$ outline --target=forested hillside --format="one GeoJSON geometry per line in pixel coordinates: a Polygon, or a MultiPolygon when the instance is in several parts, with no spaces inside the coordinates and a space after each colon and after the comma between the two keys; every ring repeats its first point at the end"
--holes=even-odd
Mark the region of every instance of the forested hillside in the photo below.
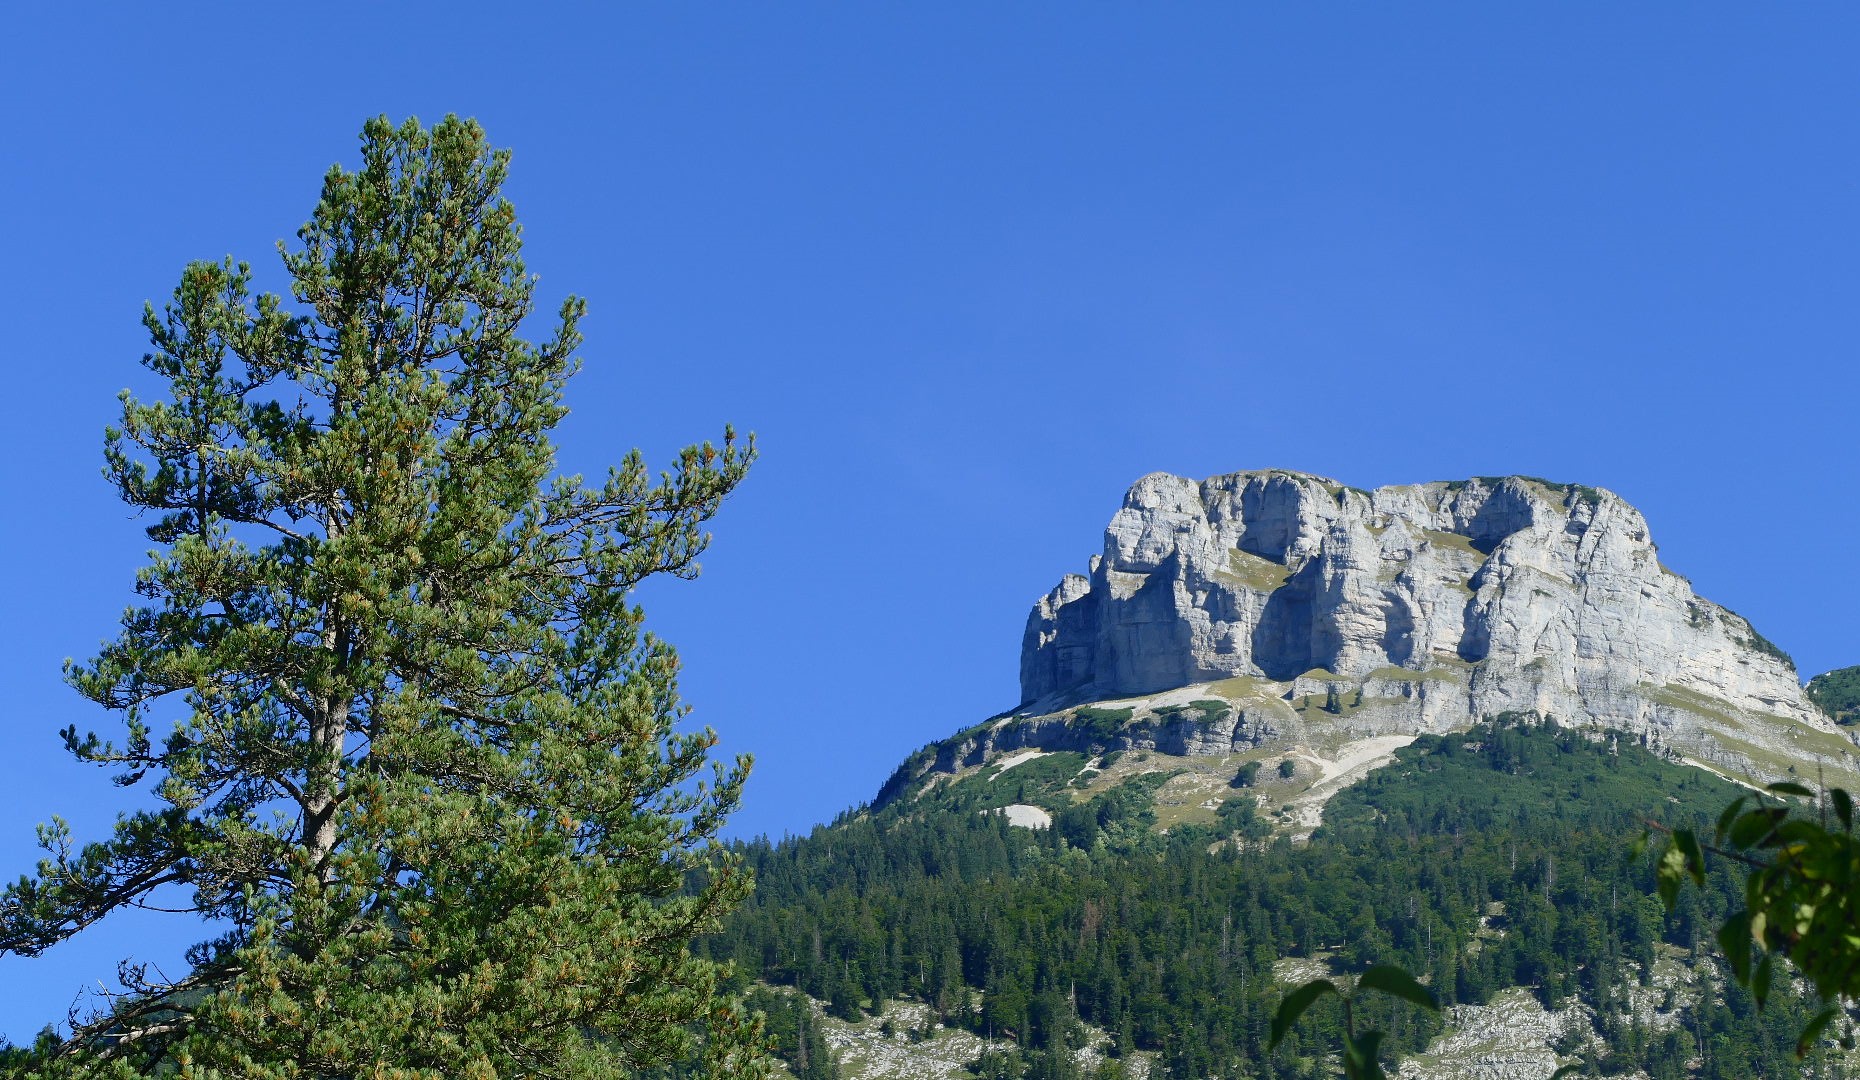
{"type": "MultiPolygon", "coordinates": [[[[1444,1003],[1481,1003],[1506,987],[1526,987],[1550,1008],[1578,998],[1592,1009],[1593,1031],[1568,1038],[1558,1052],[1587,1060],[1590,1073],[1733,1078],[1834,1075],[1818,1056],[1799,1066],[1789,1052],[1812,1003],[1783,988],[1760,1015],[1742,990],[1642,1005],[1658,956],[1710,966],[1711,936],[1740,884],[1723,868],[1668,915],[1653,896],[1652,866],[1632,849],[1647,820],[1703,824],[1738,793],[1729,783],[1648,752],[1632,740],[1515,719],[1414,742],[1391,764],[1335,797],[1307,845],[1275,837],[1244,796],[1224,803],[1219,826],[1187,825],[1156,831],[1149,793],[1169,776],[1171,758],[1155,755],[1155,770],[1081,802],[1074,779],[1085,756],[1055,753],[1007,771],[987,768],[783,843],[743,845],[759,881],[754,897],[707,947],[715,957],[736,960],[740,979],[799,989],[848,1020],[902,998],[928,1003],[941,1023],[1016,1042],[1015,1060],[988,1063],[1003,1076],[1074,1077],[1082,1023],[1103,1030],[1115,1044],[1102,1071],[1117,1076],[1117,1059],[1144,1050],[1168,1077],[1327,1076],[1321,1057],[1337,1045],[1338,1019],[1321,1011],[1275,1054],[1265,1053],[1266,1029],[1280,994],[1274,963],[1305,957],[1344,973],[1375,963],[1398,963],[1424,976],[1444,1003]],[[1018,829],[988,810],[1012,803],[1041,805],[1054,816],[1049,830],[1018,829]]],[[[1404,1006],[1372,1005],[1368,1022],[1385,1027],[1396,1055],[1421,1051],[1442,1023],[1404,1006]]],[[[811,1038],[803,1076],[833,1076],[805,1011],[780,1005],[774,1027],[792,1064],[811,1038]]]]}
{"type": "Polygon", "coordinates": [[[1837,722],[1846,725],[1860,722],[1860,665],[1833,670],[1812,678],[1805,687],[1806,696],[1837,722]]]}

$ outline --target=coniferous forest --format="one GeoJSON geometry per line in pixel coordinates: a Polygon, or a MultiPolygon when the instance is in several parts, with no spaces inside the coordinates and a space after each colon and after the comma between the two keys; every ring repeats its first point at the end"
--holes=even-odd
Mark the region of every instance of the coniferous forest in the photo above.
{"type": "MultiPolygon", "coordinates": [[[[1702,890],[1687,890],[1669,915],[1654,894],[1654,866],[1635,842],[1649,823],[1701,825],[1738,793],[1708,772],[1666,761],[1630,740],[1507,717],[1464,733],[1420,737],[1391,764],[1333,798],[1309,844],[1273,839],[1247,809],[1223,816],[1221,827],[1187,826],[1156,832],[1148,793],[1167,776],[1167,763],[1087,802],[1074,802],[1066,782],[1084,759],[1057,753],[992,777],[983,773],[835,821],[805,837],[740,845],[759,880],[754,896],[706,947],[713,957],[736,961],[738,980],[800,990],[850,1020],[904,998],[926,1002],[943,1022],[1017,1044],[1014,1060],[989,1062],[1002,1076],[1072,1077],[1083,1023],[1103,1030],[1115,1044],[1105,1073],[1133,1050],[1152,1052],[1167,1077],[1307,1077],[1333,1074],[1325,1058],[1338,1044],[1341,1018],[1321,1008],[1276,1053],[1266,1053],[1267,1030],[1282,992],[1272,968],[1280,958],[1318,958],[1340,974],[1391,962],[1423,976],[1444,1005],[1483,1003],[1502,989],[1522,986],[1552,1009],[1578,995],[1593,1007],[1599,1045],[1578,1036],[1558,1051],[1582,1056],[1587,1075],[1726,1078],[1840,1075],[1839,1066],[1815,1054],[1799,1064],[1792,1055],[1796,1034],[1819,1004],[1781,980],[1763,1011],[1734,983],[1707,994],[1666,995],[1653,1009],[1673,1015],[1655,1024],[1644,1004],[1657,957],[1716,972],[1714,933],[1742,886],[1720,863],[1702,890]],[[986,810],[1013,802],[1041,803],[1055,814],[1050,830],[1019,829],[986,810]]],[[[810,1013],[794,996],[756,990],[782,1054],[804,1079],[835,1075],[810,1013]]],[[[1385,1030],[1395,1054],[1417,1053],[1441,1028],[1441,1019],[1400,1004],[1371,1001],[1357,1019],[1385,1030]]]]}

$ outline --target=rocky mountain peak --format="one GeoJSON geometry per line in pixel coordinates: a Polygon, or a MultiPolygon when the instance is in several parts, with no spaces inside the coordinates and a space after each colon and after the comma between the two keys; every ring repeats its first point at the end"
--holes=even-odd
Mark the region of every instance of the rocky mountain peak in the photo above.
{"type": "Polygon", "coordinates": [[[1034,604],[1023,638],[1021,715],[1039,715],[1087,701],[1150,696],[1223,680],[1258,697],[1288,700],[1343,684],[1356,721],[1377,730],[1436,731],[1511,711],[1642,732],[1658,741],[1700,743],[1686,753],[1735,760],[1767,774],[1758,758],[1802,758],[1804,733],[1812,733],[1817,755],[1845,753],[1848,741],[1804,695],[1791,660],[1735,613],[1699,596],[1687,579],[1662,565],[1643,515],[1611,491],[1520,476],[1484,477],[1362,490],[1298,471],[1237,472],[1199,481],[1157,472],[1137,480],[1106,528],[1102,553],[1034,604]]]}

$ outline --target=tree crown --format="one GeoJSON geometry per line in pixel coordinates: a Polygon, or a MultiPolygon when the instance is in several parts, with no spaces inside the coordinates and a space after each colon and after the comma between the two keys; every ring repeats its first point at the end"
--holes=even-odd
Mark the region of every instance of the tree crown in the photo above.
{"type": "MultiPolygon", "coordinates": [[[[714,837],[739,797],[748,759],[700,778],[714,735],[677,731],[676,654],[646,631],[628,592],[650,575],[695,576],[708,522],[755,456],[732,435],[681,451],[672,470],[654,476],[633,451],[598,484],[557,476],[549,432],[563,416],[585,302],[569,296],[540,344],[519,336],[535,305],[514,208],[499,194],[509,161],[474,122],[450,117],[431,128],[377,118],[364,126],[360,169],[332,168],[296,246],[280,245],[294,300],[252,293],[248,266],[230,260],[189,264],[164,311],[144,310],[153,350],[142,362],[168,384],[165,400],[123,399],[122,420],[105,434],[106,473],[126,503],[150,514],[155,551],[116,639],[66,674],[78,691],[122,715],[121,738],[63,733],[78,758],[115,768],[120,785],[152,780],[158,807],[125,815],[109,840],[77,846],[59,821],[41,830],[48,857],[0,896],[0,953],[35,954],[122,908],[159,902],[215,920],[222,931],[192,949],[188,976],[168,983],[126,966],[127,993],[39,1049],[46,1070],[189,1068],[268,1076],[582,1076],[686,1055],[709,1012],[718,971],[683,947],[744,895],[748,882],[714,837]]],[[[750,1069],[743,1033],[721,1014],[709,1041],[714,1059],[750,1069]]]]}

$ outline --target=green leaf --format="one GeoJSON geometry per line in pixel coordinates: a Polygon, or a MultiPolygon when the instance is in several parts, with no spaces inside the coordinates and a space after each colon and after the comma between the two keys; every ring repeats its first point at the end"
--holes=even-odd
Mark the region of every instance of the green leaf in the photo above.
{"type": "Polygon", "coordinates": [[[1435,996],[1404,969],[1391,965],[1378,965],[1368,969],[1357,979],[1356,988],[1376,990],[1408,1001],[1430,1011],[1439,1012],[1439,1006],[1435,996]]]}
{"type": "Polygon", "coordinates": [[[1833,804],[1836,815],[1844,828],[1851,831],[1853,824],[1853,804],[1852,799],[1848,792],[1843,789],[1836,788],[1829,791],[1829,798],[1833,804]]]}
{"type": "Polygon", "coordinates": [[[1818,824],[1805,820],[1797,819],[1782,823],[1775,831],[1774,837],[1765,846],[1779,846],[1792,843],[1804,843],[1812,845],[1824,841],[1828,835],[1818,824]]]}
{"type": "Polygon", "coordinates": [[[1716,824],[1715,835],[1721,840],[1726,837],[1731,826],[1741,808],[1747,800],[1749,796],[1739,796],[1728,805],[1721,813],[1716,824]]]}
{"type": "Polygon", "coordinates": [[[1656,887],[1660,898],[1665,908],[1670,911],[1675,907],[1680,884],[1684,877],[1684,856],[1676,844],[1670,841],[1663,851],[1656,870],[1656,887]]]}
{"type": "Polygon", "coordinates": [[[1685,869],[1696,885],[1703,887],[1704,881],[1704,864],[1703,853],[1695,836],[1690,830],[1677,830],[1673,835],[1673,842],[1685,859],[1685,869]]]}
{"type": "Polygon", "coordinates": [[[1317,999],[1326,994],[1341,995],[1336,985],[1325,979],[1318,979],[1299,987],[1288,994],[1282,1001],[1271,1025],[1269,1044],[1269,1049],[1276,1048],[1300,1017],[1317,999]]]}
{"type": "Polygon", "coordinates": [[[1761,807],[1745,813],[1738,817],[1729,831],[1729,841],[1738,848],[1748,848],[1760,845],[1787,815],[1785,810],[1772,807],[1761,807]]]}
{"type": "Polygon", "coordinates": [[[1794,1053],[1798,1060],[1806,1057],[1828,1025],[1841,1014],[1837,1007],[1828,1007],[1814,1017],[1803,1029],[1798,1038],[1794,1053]]]}
{"type": "Polygon", "coordinates": [[[1385,1074],[1379,1064],[1379,1046],[1384,1037],[1383,1032],[1371,1030],[1363,1033],[1352,1042],[1346,1044],[1345,1051],[1346,1074],[1359,1080],[1385,1080],[1385,1074]]]}
{"type": "Polygon", "coordinates": [[[1791,781],[1781,781],[1767,786],[1766,791],[1777,794],[1813,798],[1814,792],[1802,784],[1791,781]]]}
{"type": "Polygon", "coordinates": [[[1750,976],[1751,938],[1750,930],[1751,914],[1748,910],[1742,910],[1727,918],[1717,935],[1720,946],[1732,970],[1733,976],[1738,983],[1747,984],[1750,976]]]}
{"type": "Polygon", "coordinates": [[[1760,1011],[1766,1006],[1771,987],[1773,972],[1772,955],[1766,952],[1757,964],[1751,980],[1750,989],[1760,1011]]]}

